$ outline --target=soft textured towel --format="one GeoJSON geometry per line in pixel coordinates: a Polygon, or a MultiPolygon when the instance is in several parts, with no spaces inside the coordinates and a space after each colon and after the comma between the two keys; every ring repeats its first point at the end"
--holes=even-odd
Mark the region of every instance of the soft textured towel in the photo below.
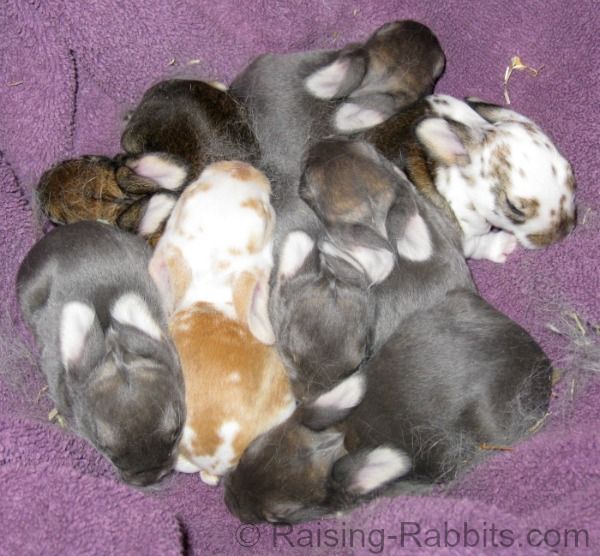
{"type": "Polygon", "coordinates": [[[600,319],[599,174],[597,156],[600,127],[597,109],[600,104],[600,13],[594,0],[567,2],[556,0],[457,2],[434,0],[260,0],[99,1],[95,2],[4,0],[0,15],[0,381],[0,553],[15,554],[175,554],[183,550],[189,554],[420,554],[598,554],[600,547],[600,378],[587,372],[589,360],[566,358],[568,341],[548,326],[568,326],[578,340],[591,338],[600,319]],[[502,104],[504,71],[513,55],[540,71],[537,77],[515,71],[509,84],[513,107],[540,123],[574,165],[578,186],[579,225],[564,242],[541,251],[518,250],[504,266],[482,261],[471,265],[482,295],[533,333],[563,372],[546,426],[534,437],[509,452],[498,452],[446,490],[424,498],[384,498],[345,516],[295,528],[286,539],[269,525],[248,529],[227,513],[220,490],[203,485],[196,476],[176,475],[157,491],[140,492],[118,483],[113,470],[86,442],[46,421],[51,404],[42,390],[44,383],[35,364],[35,348],[19,317],[13,283],[19,262],[42,230],[31,209],[32,192],[42,172],[58,160],[83,154],[118,153],[122,118],[149,85],[164,77],[183,76],[230,81],[254,55],[264,52],[336,47],[367,36],[386,20],[414,18],[430,26],[439,37],[449,61],[437,91],[462,96],[473,95],[502,104]],[[449,537],[440,547],[402,543],[398,536],[404,522],[405,532],[435,530],[449,537]],[[491,526],[514,537],[511,547],[491,545],[491,526]],[[351,546],[342,534],[358,527],[366,537],[351,546]],[[325,544],[325,529],[335,529],[325,544]],[[449,529],[463,532],[455,547],[456,536],[449,529]]]}

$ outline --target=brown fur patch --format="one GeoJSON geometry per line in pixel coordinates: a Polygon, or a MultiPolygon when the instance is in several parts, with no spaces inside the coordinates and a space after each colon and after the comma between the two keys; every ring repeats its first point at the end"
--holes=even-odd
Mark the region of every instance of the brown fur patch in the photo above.
{"type": "Polygon", "coordinates": [[[258,238],[255,236],[251,236],[246,244],[246,248],[247,252],[253,254],[253,253],[257,253],[262,248],[263,244],[262,238],[258,238]]]}
{"type": "Polygon", "coordinates": [[[492,151],[490,159],[491,163],[489,175],[495,181],[495,185],[493,189],[497,197],[502,193],[506,194],[510,189],[511,182],[510,177],[511,164],[509,158],[510,150],[506,144],[501,143],[492,151]]]}
{"type": "Polygon", "coordinates": [[[574,175],[570,173],[566,181],[567,188],[568,188],[570,192],[575,192],[576,188],[576,183],[574,175]]]}
{"type": "Polygon", "coordinates": [[[187,414],[186,423],[196,434],[189,450],[181,450],[185,457],[214,455],[223,441],[217,436],[220,428],[226,421],[236,421],[241,427],[233,442],[234,455],[231,465],[235,464],[244,450],[252,440],[270,428],[283,409],[289,404],[291,391],[286,372],[274,348],[260,344],[245,327],[227,317],[208,304],[198,302],[193,307],[175,314],[170,323],[170,330],[180,357],[185,384],[187,414]],[[235,382],[230,379],[232,373],[239,373],[240,380],[235,382]]]}
{"type": "Polygon", "coordinates": [[[233,285],[233,304],[239,321],[247,326],[249,313],[251,306],[253,294],[258,278],[250,272],[244,271],[238,276],[236,278],[233,285]]]}
{"type": "MultiPolygon", "coordinates": [[[[67,224],[83,220],[101,220],[115,224],[120,215],[124,212],[136,201],[141,198],[140,194],[127,194],[118,185],[115,172],[115,166],[111,159],[103,157],[85,157],[83,158],[64,161],[44,173],[38,185],[38,197],[41,209],[51,220],[57,223],[67,224]]],[[[131,223],[130,231],[134,231],[140,218],[139,211],[135,215],[137,220],[131,223]]]]}
{"type": "Polygon", "coordinates": [[[183,298],[191,282],[192,276],[192,272],[179,248],[172,246],[168,246],[166,254],[166,263],[169,275],[169,280],[174,302],[175,308],[183,298]]]}
{"type": "Polygon", "coordinates": [[[226,251],[231,255],[234,256],[239,256],[243,253],[242,252],[240,249],[236,248],[230,248],[226,251]]]}
{"type": "Polygon", "coordinates": [[[266,176],[260,171],[251,165],[241,161],[223,161],[212,164],[212,167],[217,171],[225,172],[232,176],[235,179],[240,181],[256,183],[266,192],[270,193],[271,189],[270,183],[266,176]]]}
{"type": "Polygon", "coordinates": [[[527,237],[533,245],[539,248],[548,246],[562,239],[571,232],[575,224],[575,216],[568,214],[561,202],[560,214],[558,219],[550,229],[538,234],[529,234],[527,237]]]}
{"type": "Polygon", "coordinates": [[[528,198],[520,198],[518,199],[520,206],[520,210],[525,214],[527,218],[532,218],[536,217],[539,213],[539,206],[540,204],[538,200],[534,198],[526,199],[528,198]]]}

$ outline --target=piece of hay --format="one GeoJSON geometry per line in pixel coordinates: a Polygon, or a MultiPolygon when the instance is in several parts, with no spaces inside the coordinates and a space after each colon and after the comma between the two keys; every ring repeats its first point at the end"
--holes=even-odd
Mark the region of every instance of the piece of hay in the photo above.
{"type": "Polygon", "coordinates": [[[508,84],[513,71],[528,71],[535,78],[543,68],[543,65],[536,69],[522,62],[519,56],[513,56],[510,61],[510,64],[506,68],[504,76],[504,97],[507,104],[511,104],[508,88],[508,84]]]}

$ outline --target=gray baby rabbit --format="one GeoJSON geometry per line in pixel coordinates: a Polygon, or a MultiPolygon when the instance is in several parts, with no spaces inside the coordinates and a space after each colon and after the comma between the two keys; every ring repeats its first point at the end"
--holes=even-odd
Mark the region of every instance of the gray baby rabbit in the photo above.
{"type": "Polygon", "coordinates": [[[159,295],[147,270],[151,251],[141,238],[100,222],[83,221],[54,229],[34,245],[20,266],[17,278],[17,293],[24,319],[34,334],[40,353],[41,367],[47,379],[51,396],[59,412],[76,432],[86,438],[114,464],[123,480],[131,484],[141,486],[157,482],[172,469],[185,415],[183,381],[177,355],[169,337],[159,295]]]}
{"type": "Polygon", "coordinates": [[[420,194],[402,172],[397,170],[398,181],[395,200],[387,215],[386,228],[389,242],[396,248],[396,264],[386,279],[370,288],[371,301],[376,307],[376,317],[372,334],[372,350],[378,350],[408,315],[418,310],[425,310],[445,297],[448,292],[458,288],[475,292],[476,288],[462,251],[460,231],[454,219],[436,207],[427,199],[420,194]]]}
{"type": "Polygon", "coordinates": [[[550,364],[542,350],[524,330],[472,292],[459,290],[449,294],[432,309],[412,314],[390,340],[360,370],[311,403],[300,406],[288,420],[253,442],[243,455],[235,471],[227,478],[225,498],[228,508],[243,521],[300,522],[352,507],[359,502],[393,489],[393,493],[416,493],[440,481],[450,480],[485,454],[483,443],[508,446],[527,436],[547,409],[550,391],[550,364]]]}
{"type": "Polygon", "coordinates": [[[262,160],[293,177],[300,177],[303,154],[313,143],[331,134],[348,133],[373,126],[383,121],[396,111],[430,92],[443,70],[445,60],[439,41],[428,27],[413,21],[396,21],[383,25],[364,43],[350,45],[339,51],[320,51],[263,55],[254,60],[232,83],[230,92],[245,105],[261,149],[262,160]]]}
{"type": "Polygon", "coordinates": [[[300,400],[309,399],[327,390],[358,367],[368,353],[374,308],[367,295],[368,286],[381,275],[381,248],[360,246],[350,250],[351,256],[335,247],[323,224],[309,206],[299,197],[297,181],[272,169],[267,170],[273,189],[273,203],[277,216],[274,244],[274,268],[271,276],[269,312],[279,351],[288,370],[296,398],[300,400]]]}

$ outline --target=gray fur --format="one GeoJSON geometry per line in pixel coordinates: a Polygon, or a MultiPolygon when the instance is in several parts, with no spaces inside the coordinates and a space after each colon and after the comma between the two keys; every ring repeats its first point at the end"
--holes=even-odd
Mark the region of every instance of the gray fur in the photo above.
{"type": "Polygon", "coordinates": [[[123,480],[135,485],[146,485],[157,481],[171,469],[185,416],[183,380],[176,352],[167,335],[167,326],[158,293],[147,271],[151,251],[140,238],[99,222],[84,221],[55,229],[34,245],[20,266],[17,278],[18,297],[24,319],[34,334],[41,357],[41,366],[49,385],[49,392],[59,412],[74,430],[86,438],[116,466],[123,480]],[[76,358],[65,358],[64,349],[74,337],[61,335],[66,305],[79,302],[95,313],[91,326],[82,337],[83,349],[76,358]],[[154,336],[129,322],[117,320],[111,313],[117,301],[126,293],[133,293],[143,300],[154,323],[154,336]]]}
{"type": "MultiPolygon", "coordinates": [[[[246,106],[251,124],[260,145],[263,162],[295,178],[301,175],[303,155],[310,146],[326,136],[340,132],[335,123],[335,118],[342,108],[350,104],[357,107],[359,111],[370,110],[375,112],[381,121],[421,97],[432,92],[434,84],[443,71],[445,58],[438,40],[428,27],[413,21],[397,21],[384,24],[365,43],[349,45],[342,50],[305,52],[282,54],[265,54],[254,60],[232,83],[230,92],[246,106]],[[347,64],[348,69],[338,88],[327,97],[316,98],[305,87],[306,79],[336,61],[347,64]]],[[[350,132],[362,128],[357,124],[350,132]]]]}
{"type": "Polygon", "coordinates": [[[476,288],[465,260],[462,250],[460,231],[453,221],[419,194],[404,175],[394,204],[390,209],[386,224],[390,243],[394,245],[401,238],[409,218],[417,212],[423,219],[427,227],[433,248],[431,257],[425,261],[412,261],[398,256],[397,265],[385,281],[372,287],[370,291],[371,297],[376,307],[376,316],[372,341],[373,352],[383,345],[404,319],[415,311],[426,309],[445,297],[447,292],[460,288],[475,292],[476,288]]]}
{"type": "Polygon", "coordinates": [[[274,269],[272,274],[269,310],[271,321],[277,340],[277,346],[289,372],[297,399],[307,399],[332,387],[339,379],[358,367],[367,354],[369,330],[373,310],[366,297],[366,281],[363,274],[338,258],[324,255],[318,247],[328,236],[325,228],[311,209],[297,194],[297,181],[278,173],[271,169],[267,171],[273,187],[273,204],[277,217],[274,239],[274,269]],[[295,231],[303,231],[314,241],[314,247],[296,274],[284,280],[279,277],[282,249],[288,235],[295,231]]]}
{"type": "Polygon", "coordinates": [[[366,394],[357,407],[346,416],[339,409],[324,407],[317,402],[299,406],[289,420],[254,441],[226,482],[226,501],[229,509],[243,521],[303,521],[351,507],[359,502],[392,489],[396,493],[418,493],[438,482],[450,480],[487,452],[481,449],[482,443],[509,446],[530,434],[530,430],[544,414],[549,402],[551,369],[548,359],[529,334],[474,293],[457,289],[429,309],[413,313],[383,347],[360,370],[367,378],[366,394]],[[410,470],[364,494],[357,493],[356,480],[368,461],[368,456],[383,445],[409,457],[413,465],[410,470]]]}

